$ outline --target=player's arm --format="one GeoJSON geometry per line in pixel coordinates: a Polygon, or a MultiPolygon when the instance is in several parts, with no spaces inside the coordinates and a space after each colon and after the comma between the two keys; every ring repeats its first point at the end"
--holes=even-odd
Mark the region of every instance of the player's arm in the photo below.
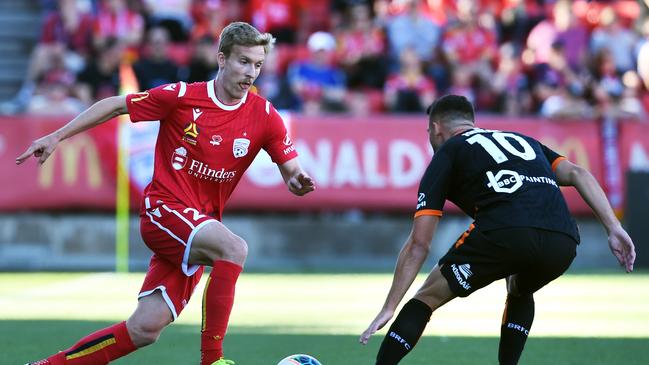
{"type": "Polygon", "coordinates": [[[298,196],[302,196],[314,190],[316,186],[310,176],[303,171],[296,157],[283,163],[278,165],[281,174],[289,190],[294,194],[298,196]]]}
{"type": "Polygon", "coordinates": [[[408,238],[403,245],[398,257],[391,286],[385,301],[381,310],[369,326],[360,337],[359,341],[365,345],[368,341],[370,336],[383,327],[393,316],[399,304],[412,284],[429,254],[431,242],[439,221],[440,217],[435,215],[421,215],[414,219],[413,227],[408,238]]]}
{"type": "Polygon", "coordinates": [[[635,250],[633,242],[627,233],[622,227],[614,213],[603,190],[595,178],[584,168],[565,159],[561,159],[556,166],[555,171],[558,183],[563,186],[574,186],[584,200],[591,208],[604,226],[607,232],[609,245],[612,252],[622,266],[624,266],[627,272],[632,272],[635,259],[635,250]]]}
{"type": "Polygon", "coordinates": [[[63,140],[107,121],[119,115],[128,113],[125,96],[113,96],[99,101],[80,114],[64,126],[50,134],[40,138],[32,142],[25,152],[16,158],[16,163],[21,164],[32,155],[38,158],[40,164],[44,163],[55,149],[59,142],[63,140]]]}

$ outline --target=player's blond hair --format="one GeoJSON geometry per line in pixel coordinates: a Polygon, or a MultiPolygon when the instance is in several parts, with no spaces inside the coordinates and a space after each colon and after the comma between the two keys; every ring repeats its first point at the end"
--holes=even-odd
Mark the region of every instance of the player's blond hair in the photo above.
{"type": "Polygon", "coordinates": [[[233,22],[224,28],[220,35],[219,48],[219,52],[222,52],[226,58],[230,55],[233,46],[236,45],[248,47],[259,46],[263,46],[266,55],[270,52],[275,42],[275,38],[269,33],[261,33],[256,28],[249,24],[244,22],[233,22]]]}

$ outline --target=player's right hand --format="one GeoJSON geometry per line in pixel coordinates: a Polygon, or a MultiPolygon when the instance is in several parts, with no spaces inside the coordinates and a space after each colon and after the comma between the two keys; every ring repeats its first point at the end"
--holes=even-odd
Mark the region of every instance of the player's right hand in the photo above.
{"type": "Polygon", "coordinates": [[[624,266],[627,273],[633,272],[633,267],[636,255],[634,244],[628,234],[620,225],[609,232],[608,241],[611,250],[613,254],[617,259],[621,266],[624,266]]]}
{"type": "Polygon", "coordinates": [[[38,159],[39,164],[43,164],[52,153],[55,149],[60,140],[51,134],[33,141],[32,143],[25,152],[16,158],[16,164],[21,164],[28,159],[32,155],[38,159]]]}
{"type": "Polygon", "coordinates": [[[394,311],[384,310],[379,313],[365,331],[364,331],[358,341],[365,346],[368,342],[369,338],[377,331],[384,327],[390,320],[394,316],[394,311]]]}

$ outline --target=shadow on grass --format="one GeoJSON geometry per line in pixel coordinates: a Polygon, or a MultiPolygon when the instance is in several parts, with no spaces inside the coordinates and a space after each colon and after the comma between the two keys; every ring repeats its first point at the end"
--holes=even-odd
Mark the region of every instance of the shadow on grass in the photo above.
{"type": "MultiPolygon", "coordinates": [[[[359,345],[355,335],[326,335],[282,334],[287,329],[266,327],[262,328],[232,327],[225,341],[226,356],[237,361],[237,365],[275,365],[278,360],[291,353],[308,353],[314,355],[325,365],[351,365],[372,364],[383,336],[375,336],[366,347],[359,345]]],[[[648,338],[563,338],[531,337],[521,360],[520,365],[610,365],[615,364],[634,365],[649,364],[648,338]]],[[[69,346],[88,333],[112,324],[111,322],[70,321],[2,320],[0,324],[0,341],[2,345],[1,364],[21,364],[39,359],[69,346]]],[[[430,365],[437,364],[468,365],[497,364],[498,339],[491,337],[449,337],[425,336],[402,363],[406,365],[430,365]]],[[[199,364],[199,330],[197,325],[174,324],[165,330],[158,342],[113,363],[124,365],[155,365],[199,364]]]]}

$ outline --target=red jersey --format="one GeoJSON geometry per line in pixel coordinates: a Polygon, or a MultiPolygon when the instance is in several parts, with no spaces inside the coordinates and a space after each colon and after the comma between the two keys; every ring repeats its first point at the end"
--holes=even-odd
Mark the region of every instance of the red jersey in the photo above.
{"type": "Polygon", "coordinates": [[[143,192],[152,200],[174,201],[195,208],[204,214],[212,215],[220,220],[224,206],[241,177],[262,148],[267,152],[275,163],[280,164],[298,156],[280,116],[268,100],[249,92],[237,105],[225,105],[216,98],[213,80],[206,82],[188,84],[181,82],[163,85],[145,92],[127,95],[127,106],[132,122],[160,120],[160,128],[156,143],[153,179],[143,192]]]}

